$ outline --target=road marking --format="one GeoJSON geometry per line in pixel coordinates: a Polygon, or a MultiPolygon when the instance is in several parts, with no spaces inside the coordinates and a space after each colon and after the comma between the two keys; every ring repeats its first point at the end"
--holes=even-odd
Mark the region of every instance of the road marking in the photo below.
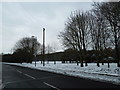
{"type": "Polygon", "coordinates": [[[55,89],[60,90],[60,89],[52,85],[45,82],[43,82],[44,84],[51,87],[55,89]]]}
{"type": "Polygon", "coordinates": [[[26,75],[28,77],[32,78],[33,79],[37,79],[27,74],[23,74],[26,75]]]}
{"type": "Polygon", "coordinates": [[[0,84],[0,88],[1,90],[5,88],[5,85],[3,83],[1,86],[0,84]]]}
{"type": "Polygon", "coordinates": [[[22,73],[21,71],[17,70],[17,72],[22,73]]]}
{"type": "Polygon", "coordinates": [[[3,83],[5,85],[13,83],[17,83],[27,81],[32,81],[29,79],[25,80],[21,80],[9,82],[3,83]]]}
{"type": "MultiPolygon", "coordinates": [[[[37,79],[27,74],[24,74],[24,75],[33,79],[37,79]]],[[[22,73],[21,71],[17,70],[17,72],[22,73]]]]}

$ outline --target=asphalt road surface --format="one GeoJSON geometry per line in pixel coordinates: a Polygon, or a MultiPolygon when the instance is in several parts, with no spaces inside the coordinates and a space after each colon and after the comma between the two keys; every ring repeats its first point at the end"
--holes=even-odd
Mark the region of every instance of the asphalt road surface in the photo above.
{"type": "Polygon", "coordinates": [[[66,75],[57,74],[49,72],[38,70],[27,68],[22,67],[18,66],[7,65],[3,64],[2,67],[2,76],[3,90],[6,90],[8,88],[16,89],[17,88],[38,88],[45,89],[45,88],[57,90],[61,90],[65,88],[120,88],[120,86],[118,85],[113,84],[106,82],[101,82],[88,79],[79,78],[75,77],[66,76],[66,75]]]}

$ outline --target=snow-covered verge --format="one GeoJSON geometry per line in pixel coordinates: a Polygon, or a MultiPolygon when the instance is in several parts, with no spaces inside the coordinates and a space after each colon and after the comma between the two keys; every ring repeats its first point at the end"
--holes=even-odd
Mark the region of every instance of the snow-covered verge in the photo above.
{"type": "Polygon", "coordinates": [[[5,63],[8,64],[17,65],[25,67],[27,67],[40,70],[44,70],[46,71],[58,73],[67,75],[79,77],[91,79],[102,81],[105,81],[120,85],[120,68],[117,67],[116,63],[110,63],[110,68],[107,67],[107,64],[102,65],[99,67],[96,66],[96,63],[89,63],[88,66],[84,67],[77,66],[75,63],[71,64],[70,63],[64,64],[60,62],[57,62],[57,64],[53,64],[53,62],[51,62],[48,64],[46,63],[44,67],[41,63],[42,62],[37,62],[37,64],[35,68],[35,63],[33,62],[32,64],[22,63],[23,64],[13,63],[5,63]]]}

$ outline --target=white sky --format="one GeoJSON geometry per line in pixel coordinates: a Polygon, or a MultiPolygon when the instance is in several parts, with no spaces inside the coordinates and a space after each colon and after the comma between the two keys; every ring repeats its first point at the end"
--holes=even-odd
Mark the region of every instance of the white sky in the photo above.
{"type": "Polygon", "coordinates": [[[28,37],[35,36],[36,36],[38,40],[42,45],[42,28],[46,28],[46,45],[48,44],[52,45],[55,44],[59,52],[62,48],[60,41],[58,40],[58,36],[59,32],[63,30],[65,26],[64,25],[71,12],[79,9],[82,10],[89,10],[91,7],[92,2],[43,2],[20,2],[3,2],[2,5],[2,21],[0,21],[1,24],[2,22],[2,35],[0,34],[2,37],[2,49],[0,49],[0,52],[7,53],[11,52],[11,50],[14,46],[17,41],[22,38],[28,36],[28,37]]]}
{"type": "MultiPolygon", "coordinates": [[[[91,8],[92,1],[109,1],[107,0],[1,0],[0,5],[0,42],[3,44],[0,44],[0,53],[10,53],[16,42],[20,39],[27,36],[29,37],[34,36],[36,36],[39,42],[42,44],[42,28],[46,28],[46,45],[48,44],[56,46],[58,51],[62,50],[63,46],[62,48],[60,41],[59,43],[58,36],[59,32],[63,30],[65,26],[64,25],[71,12],[79,9],[80,10],[90,10],[91,8]]],[[[118,0],[109,0],[112,1],[120,1],[118,0]]]]}

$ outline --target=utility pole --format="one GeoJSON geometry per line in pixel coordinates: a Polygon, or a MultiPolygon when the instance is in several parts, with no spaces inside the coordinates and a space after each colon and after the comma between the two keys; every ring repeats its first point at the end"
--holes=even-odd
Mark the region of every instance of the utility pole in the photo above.
{"type": "Polygon", "coordinates": [[[34,36],[32,36],[32,48],[33,58],[35,62],[35,68],[36,66],[36,50],[35,52],[34,47],[36,47],[37,38],[34,36]]]}
{"type": "Polygon", "coordinates": [[[45,66],[45,28],[43,28],[43,66],[45,66]]]}

